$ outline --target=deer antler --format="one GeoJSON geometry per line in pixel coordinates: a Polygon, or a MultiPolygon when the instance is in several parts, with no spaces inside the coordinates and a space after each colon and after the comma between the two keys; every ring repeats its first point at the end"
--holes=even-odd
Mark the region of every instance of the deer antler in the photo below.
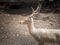
{"type": "Polygon", "coordinates": [[[39,3],[35,11],[31,6],[33,13],[39,13],[41,9],[41,7],[40,3],[39,3]]]}
{"type": "Polygon", "coordinates": [[[32,13],[29,17],[32,17],[34,15],[39,14],[40,10],[41,10],[41,6],[40,3],[39,3],[35,11],[33,7],[31,7],[31,8],[33,12],[32,13]]]}
{"type": "Polygon", "coordinates": [[[39,13],[41,9],[41,4],[39,3],[36,10],[34,11],[37,12],[39,13]]]}

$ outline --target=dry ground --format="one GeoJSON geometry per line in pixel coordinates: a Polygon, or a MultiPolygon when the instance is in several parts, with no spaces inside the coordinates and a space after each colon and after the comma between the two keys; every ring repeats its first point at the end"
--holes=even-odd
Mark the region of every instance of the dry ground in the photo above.
{"type": "MultiPolygon", "coordinates": [[[[31,36],[27,27],[27,25],[20,24],[19,21],[24,20],[27,16],[16,15],[12,14],[7,14],[3,13],[1,14],[0,15],[0,45],[38,45],[38,41],[37,43],[36,40],[31,36]]],[[[45,28],[56,29],[60,29],[60,14],[47,13],[45,14],[46,13],[41,13],[41,14],[34,16],[34,23],[36,28],[45,28]]],[[[56,43],[52,44],[52,45],[56,45],[54,44],[56,43]]],[[[24,15],[23,13],[22,15],[24,15]]],[[[59,38],[59,40],[60,40],[60,39],[59,38]]],[[[59,42],[58,41],[58,43],[59,43],[59,42]]]]}

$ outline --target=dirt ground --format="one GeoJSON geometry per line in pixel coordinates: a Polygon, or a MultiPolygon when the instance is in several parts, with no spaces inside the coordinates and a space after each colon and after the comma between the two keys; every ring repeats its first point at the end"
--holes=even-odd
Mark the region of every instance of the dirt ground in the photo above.
{"type": "MultiPolygon", "coordinates": [[[[27,28],[27,25],[20,24],[19,21],[24,20],[27,16],[22,16],[22,15],[26,15],[26,14],[20,14],[20,15],[19,14],[6,14],[6,13],[0,13],[0,45],[38,45],[38,42],[33,38],[33,36],[31,36],[31,34],[29,32],[28,28],[27,28]]],[[[50,29],[60,29],[60,14],[53,14],[53,13],[40,13],[39,15],[36,15],[33,17],[34,18],[34,23],[36,28],[48,28],[49,29],[50,28],[50,29]]],[[[51,45],[55,45],[55,43],[52,44],[51,45]]],[[[59,43],[60,41],[58,43],[59,43]]],[[[60,39],[59,40],[60,40],[60,39]]],[[[57,45],[57,44],[56,45],[57,45]]],[[[58,45],[59,45],[59,44],[58,45]]]]}

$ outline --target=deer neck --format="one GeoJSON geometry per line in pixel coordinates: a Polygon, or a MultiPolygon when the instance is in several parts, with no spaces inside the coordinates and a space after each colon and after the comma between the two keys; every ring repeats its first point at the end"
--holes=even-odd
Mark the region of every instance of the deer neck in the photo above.
{"type": "Polygon", "coordinates": [[[28,25],[29,32],[30,31],[31,31],[35,30],[33,18],[30,18],[28,25]]]}

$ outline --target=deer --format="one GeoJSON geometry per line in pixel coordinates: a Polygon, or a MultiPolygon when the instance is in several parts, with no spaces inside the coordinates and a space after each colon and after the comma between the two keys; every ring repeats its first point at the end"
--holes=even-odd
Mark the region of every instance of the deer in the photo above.
{"type": "Polygon", "coordinates": [[[57,40],[57,36],[56,35],[60,35],[60,34],[59,34],[60,30],[55,30],[51,29],[53,30],[49,29],[40,29],[39,27],[39,29],[34,26],[34,21],[33,17],[34,15],[38,15],[41,8],[41,5],[38,5],[36,10],[35,10],[31,7],[33,12],[31,12],[33,13],[28,16],[27,17],[24,21],[21,21],[18,23],[23,24],[27,24],[27,25],[29,32],[32,36],[33,38],[34,36],[34,38],[38,43],[40,45],[44,45],[44,42],[51,42],[51,43],[56,41],[57,40]]]}

